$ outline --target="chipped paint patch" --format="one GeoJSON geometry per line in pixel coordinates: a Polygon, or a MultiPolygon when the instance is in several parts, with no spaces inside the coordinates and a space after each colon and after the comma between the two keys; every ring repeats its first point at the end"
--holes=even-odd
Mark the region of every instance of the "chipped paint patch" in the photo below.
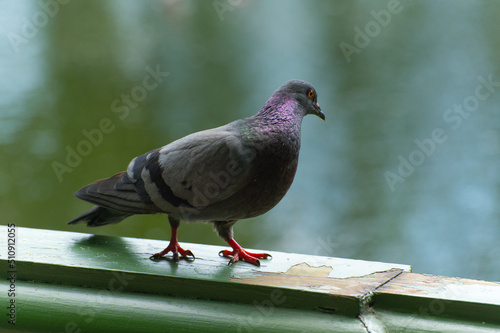
{"type": "Polygon", "coordinates": [[[292,267],[284,273],[277,273],[263,272],[254,276],[245,278],[239,277],[229,279],[233,282],[243,283],[253,285],[259,285],[293,289],[314,292],[324,293],[337,296],[360,297],[369,293],[401,273],[402,269],[394,269],[386,271],[369,274],[365,276],[348,278],[332,278],[328,277],[330,268],[328,266],[312,267],[304,263],[300,263],[292,267]]]}
{"type": "Polygon", "coordinates": [[[301,262],[303,263],[296,264],[289,268],[284,274],[302,276],[328,277],[333,268],[329,266],[323,265],[318,267],[314,267],[305,262],[301,262]]]}
{"type": "Polygon", "coordinates": [[[430,297],[436,299],[455,301],[462,301],[479,303],[500,305],[500,283],[460,278],[437,276],[427,275],[415,273],[404,273],[399,276],[388,284],[380,288],[377,292],[388,294],[393,294],[419,296],[430,297]]]}

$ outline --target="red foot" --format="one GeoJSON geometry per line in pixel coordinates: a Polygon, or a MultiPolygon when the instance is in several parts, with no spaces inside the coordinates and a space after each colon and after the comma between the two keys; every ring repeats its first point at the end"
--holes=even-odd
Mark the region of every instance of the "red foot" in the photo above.
{"type": "Polygon", "coordinates": [[[159,259],[163,257],[171,251],[173,253],[172,257],[174,262],[179,262],[179,253],[183,258],[188,259],[188,256],[191,256],[193,260],[195,258],[194,254],[189,250],[185,250],[181,248],[178,242],[177,237],[177,229],[178,225],[174,226],[171,222],[171,239],[169,245],[162,251],[151,256],[150,259],[159,259]]]}
{"type": "Polygon", "coordinates": [[[219,252],[220,256],[231,258],[228,264],[228,266],[240,260],[247,262],[260,267],[260,261],[257,259],[267,259],[273,257],[269,254],[265,253],[252,253],[245,250],[232,238],[227,242],[233,249],[233,251],[227,250],[223,250],[219,252]]]}
{"type": "Polygon", "coordinates": [[[172,257],[174,262],[178,262],[179,260],[179,254],[180,254],[182,258],[189,259],[188,256],[191,256],[193,260],[195,258],[194,254],[189,250],[186,250],[182,249],[177,241],[178,240],[172,240],[166,248],[162,251],[151,256],[150,259],[158,259],[164,257],[167,253],[171,252],[173,253],[172,257]]]}

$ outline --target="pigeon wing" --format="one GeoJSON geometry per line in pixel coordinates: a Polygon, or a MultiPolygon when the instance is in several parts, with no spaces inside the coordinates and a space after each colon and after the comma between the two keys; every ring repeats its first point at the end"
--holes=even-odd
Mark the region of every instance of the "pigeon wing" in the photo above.
{"type": "Polygon", "coordinates": [[[178,210],[179,206],[201,209],[228,198],[244,187],[252,180],[255,173],[252,162],[255,157],[255,153],[241,138],[240,132],[236,130],[234,124],[229,124],[225,126],[192,134],[163,147],[138,157],[131,162],[127,171],[130,179],[143,184],[145,191],[152,202],[165,212],[172,212],[178,210]]]}

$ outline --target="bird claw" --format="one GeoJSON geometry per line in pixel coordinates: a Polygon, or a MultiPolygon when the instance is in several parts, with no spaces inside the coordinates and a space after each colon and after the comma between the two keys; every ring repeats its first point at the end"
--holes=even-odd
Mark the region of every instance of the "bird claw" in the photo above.
{"type": "Polygon", "coordinates": [[[152,260],[155,259],[159,259],[163,256],[159,253],[157,253],[152,255],[148,258],[152,260]]]}
{"type": "Polygon", "coordinates": [[[219,256],[231,258],[228,264],[229,265],[233,264],[238,261],[244,261],[254,265],[260,268],[260,261],[257,259],[265,259],[272,258],[271,254],[263,253],[254,253],[248,252],[242,249],[240,250],[232,250],[234,251],[226,250],[222,250],[219,252],[219,256]]]}
{"type": "Polygon", "coordinates": [[[218,253],[219,255],[219,256],[223,257],[227,257],[231,256],[233,252],[229,250],[222,250],[218,253]]]}
{"type": "Polygon", "coordinates": [[[178,243],[174,244],[170,243],[169,246],[162,251],[158,253],[152,255],[149,259],[159,259],[165,257],[166,253],[172,252],[172,259],[174,262],[178,262],[180,258],[187,259],[187,260],[191,259],[194,260],[195,258],[194,254],[189,250],[185,250],[180,247],[178,243]],[[191,257],[193,258],[188,258],[191,257]]]}

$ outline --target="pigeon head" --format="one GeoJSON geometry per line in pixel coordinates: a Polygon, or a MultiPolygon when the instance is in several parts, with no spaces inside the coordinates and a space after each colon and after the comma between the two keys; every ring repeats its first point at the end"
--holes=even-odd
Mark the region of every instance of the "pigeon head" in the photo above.
{"type": "Polygon", "coordinates": [[[290,80],[286,82],[275,91],[274,95],[281,95],[283,94],[288,95],[295,99],[305,110],[304,116],[308,114],[313,114],[317,116],[323,120],[325,120],[325,116],[320,107],[317,101],[317,93],[314,87],[309,83],[305,81],[299,80],[290,80]]]}

